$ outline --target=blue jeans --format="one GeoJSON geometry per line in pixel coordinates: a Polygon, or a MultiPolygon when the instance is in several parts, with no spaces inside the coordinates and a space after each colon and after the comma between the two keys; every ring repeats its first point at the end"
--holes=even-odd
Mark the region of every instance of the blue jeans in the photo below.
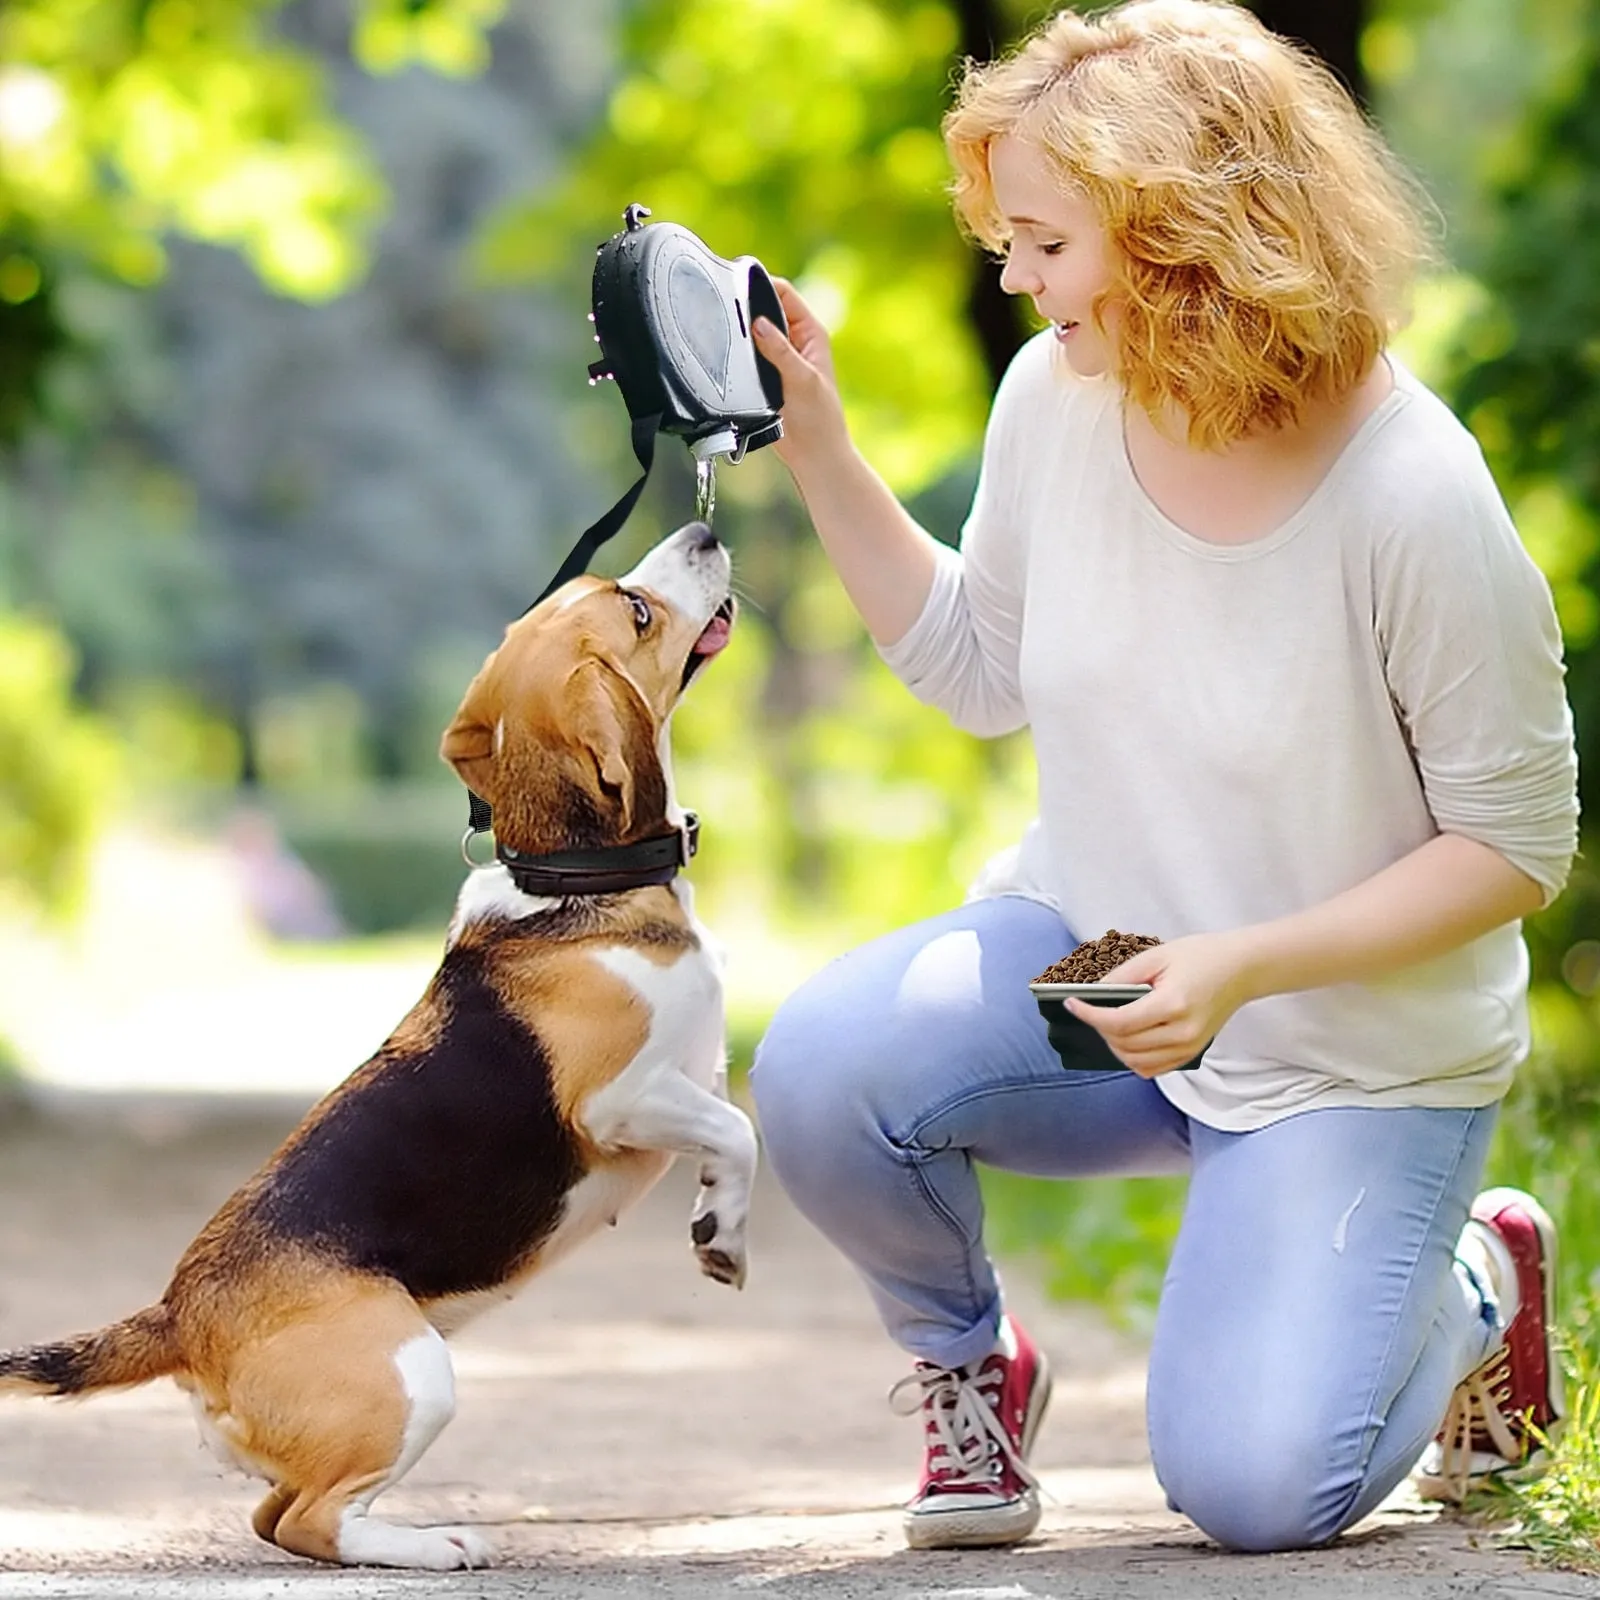
{"type": "Polygon", "coordinates": [[[796,1205],[859,1269],[891,1337],[916,1356],[952,1368],[991,1350],[1002,1311],[999,1281],[983,1243],[983,1213],[974,1162],[1051,1178],[1189,1173],[1186,1213],[1167,1272],[1150,1354],[1147,1405],[1152,1464],[1171,1504],[1221,1544],[1246,1551],[1295,1548],[1325,1543],[1373,1509],[1408,1473],[1442,1419],[1452,1387],[1493,1349],[1499,1313],[1453,1253],[1484,1165],[1496,1109],[1312,1109],[1248,1133],[1221,1133],[1176,1111],[1154,1083],[1127,1072],[1065,1072],[1052,1049],[1026,983],[1076,943],[1052,910],[1019,897],[998,897],[898,931],[838,958],[781,1007],[758,1051],[752,1084],[769,1163],[796,1205]]]}

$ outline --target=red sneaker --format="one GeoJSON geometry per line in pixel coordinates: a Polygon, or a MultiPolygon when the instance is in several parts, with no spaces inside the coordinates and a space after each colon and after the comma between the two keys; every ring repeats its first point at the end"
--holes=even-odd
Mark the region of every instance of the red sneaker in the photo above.
{"type": "Polygon", "coordinates": [[[1499,1188],[1481,1193],[1471,1207],[1472,1220],[1498,1238],[1514,1265],[1519,1305],[1501,1346],[1454,1389],[1444,1421],[1417,1474],[1418,1493],[1425,1499],[1461,1502],[1472,1488],[1497,1474],[1535,1465],[1541,1446],[1532,1429],[1550,1438],[1563,1414],[1561,1367],[1552,1345],[1556,1243],[1555,1225],[1537,1201],[1519,1189],[1499,1188]]]}
{"type": "Polygon", "coordinates": [[[1048,1363],[1017,1322],[1008,1316],[1004,1322],[1016,1349],[1011,1356],[998,1349],[985,1359],[951,1371],[922,1362],[891,1391],[891,1405],[902,1414],[922,1413],[925,1432],[924,1468],[918,1492],[905,1509],[903,1525],[907,1545],[920,1549],[1008,1545],[1028,1537],[1041,1516],[1037,1482],[1025,1460],[1050,1397],[1048,1363]]]}

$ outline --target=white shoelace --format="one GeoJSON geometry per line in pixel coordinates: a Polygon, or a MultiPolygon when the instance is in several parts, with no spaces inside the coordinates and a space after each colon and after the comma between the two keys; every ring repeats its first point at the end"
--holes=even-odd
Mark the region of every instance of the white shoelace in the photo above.
{"type": "Polygon", "coordinates": [[[1500,1405],[1510,1397],[1510,1353],[1504,1347],[1455,1387],[1440,1431],[1438,1461],[1433,1469],[1421,1475],[1421,1487],[1460,1504],[1471,1486],[1475,1440],[1486,1434],[1495,1451],[1510,1466],[1522,1462],[1527,1452],[1527,1438],[1519,1437],[1500,1405]]]}
{"type": "Polygon", "coordinates": [[[930,1468],[939,1475],[941,1485],[957,1487],[991,1484],[999,1478],[1002,1454],[1026,1485],[1037,1486],[1038,1481],[1021,1456],[997,1412],[1005,1373],[997,1368],[977,1373],[923,1366],[898,1381],[888,1393],[891,1409],[900,1415],[914,1415],[924,1410],[937,1443],[930,1455],[930,1468]]]}

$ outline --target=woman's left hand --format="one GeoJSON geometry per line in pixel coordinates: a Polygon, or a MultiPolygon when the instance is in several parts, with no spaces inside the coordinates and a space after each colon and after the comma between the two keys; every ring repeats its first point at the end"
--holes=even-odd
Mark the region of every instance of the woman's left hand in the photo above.
{"type": "Polygon", "coordinates": [[[1240,932],[1188,936],[1141,951],[1100,980],[1107,983],[1152,983],[1152,993],[1120,1007],[1095,1006],[1075,999],[1065,1002],[1070,1013],[1101,1033],[1117,1058],[1137,1074],[1149,1078],[1185,1065],[1208,1044],[1233,1013],[1252,996],[1247,983],[1245,939],[1240,932]]]}

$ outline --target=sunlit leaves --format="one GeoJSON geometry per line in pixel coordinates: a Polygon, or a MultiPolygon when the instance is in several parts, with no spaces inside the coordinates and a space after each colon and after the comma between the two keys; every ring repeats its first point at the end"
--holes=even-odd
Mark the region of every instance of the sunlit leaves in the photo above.
{"type": "Polygon", "coordinates": [[[504,13],[504,0],[369,0],[358,16],[353,43],[357,57],[370,72],[389,73],[416,64],[450,76],[469,76],[486,68],[489,58],[487,31],[504,13]]]}
{"type": "Polygon", "coordinates": [[[848,686],[848,695],[813,704],[786,729],[776,728],[774,698],[786,688],[772,673],[772,641],[766,629],[741,622],[725,660],[701,680],[675,716],[674,745],[678,781],[715,828],[716,847],[695,864],[695,877],[711,920],[748,914],[754,899],[766,918],[813,936],[833,949],[957,904],[986,859],[1019,836],[1035,805],[1032,751],[1022,739],[982,742],[956,731],[944,716],[912,699],[876,657],[851,649],[860,636],[818,554],[803,565],[801,592],[786,623],[809,647],[803,666],[790,657],[790,670],[848,686]],[[731,740],[742,746],[738,760],[728,757],[731,740]]]}
{"type": "Polygon", "coordinates": [[[1569,655],[1589,649],[1600,634],[1600,603],[1586,579],[1600,554],[1600,519],[1585,510],[1557,480],[1540,480],[1513,495],[1512,510],[1524,543],[1551,583],[1561,627],[1569,655]]]}
{"type": "Polygon", "coordinates": [[[13,251],[0,260],[0,299],[13,306],[25,304],[39,293],[43,283],[43,275],[39,262],[32,256],[20,251],[13,251]]]}
{"type": "Polygon", "coordinates": [[[137,285],[152,282],[162,271],[161,236],[170,229],[241,250],[273,288],[313,299],[337,293],[361,270],[363,233],[377,217],[382,187],[361,145],[329,110],[321,74],[306,55],[279,41],[270,30],[274,5],[238,0],[16,0],[0,16],[0,225],[21,221],[58,251],[78,255],[137,285]]]}
{"type": "Polygon", "coordinates": [[[103,727],[71,704],[72,655],[61,635],[41,622],[0,619],[0,769],[6,780],[0,787],[0,888],[38,902],[53,911],[67,910],[80,887],[85,851],[93,824],[104,806],[116,767],[113,743],[103,727]]]}
{"type": "Polygon", "coordinates": [[[1501,229],[1493,193],[1528,155],[1526,115],[1530,97],[1547,94],[1571,65],[1586,0],[1522,0],[1508,7],[1503,0],[1380,0],[1362,36],[1361,55],[1385,133],[1420,172],[1446,220],[1442,248],[1454,265],[1476,272],[1501,229]]]}

